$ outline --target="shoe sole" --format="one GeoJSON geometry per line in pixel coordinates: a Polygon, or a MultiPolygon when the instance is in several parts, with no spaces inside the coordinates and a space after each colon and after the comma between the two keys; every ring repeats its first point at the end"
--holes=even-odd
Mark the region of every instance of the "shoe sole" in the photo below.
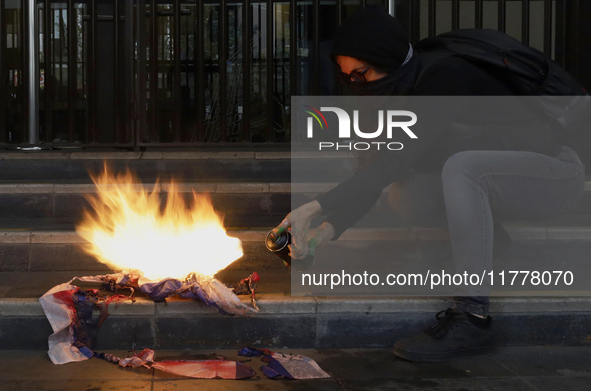
{"type": "Polygon", "coordinates": [[[494,354],[496,351],[496,346],[472,349],[467,349],[455,352],[442,354],[436,354],[414,353],[399,349],[395,347],[393,349],[393,353],[397,356],[408,361],[419,362],[440,362],[465,359],[475,357],[489,356],[494,354]]]}

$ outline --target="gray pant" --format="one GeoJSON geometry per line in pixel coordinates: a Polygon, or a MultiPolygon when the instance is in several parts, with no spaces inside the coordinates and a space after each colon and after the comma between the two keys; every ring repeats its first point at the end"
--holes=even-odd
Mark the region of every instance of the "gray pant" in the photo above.
{"type": "MultiPolygon", "coordinates": [[[[456,267],[458,271],[481,275],[483,270],[492,271],[493,247],[493,223],[521,220],[530,221],[542,221],[557,217],[570,207],[584,191],[585,168],[574,151],[567,147],[563,147],[560,154],[554,157],[526,151],[466,151],[454,154],[446,162],[441,173],[412,173],[409,179],[393,183],[390,192],[390,205],[399,218],[413,225],[427,227],[448,228],[456,267]]],[[[473,314],[488,315],[490,286],[485,285],[477,287],[466,287],[455,292],[456,307],[473,314]]]]}

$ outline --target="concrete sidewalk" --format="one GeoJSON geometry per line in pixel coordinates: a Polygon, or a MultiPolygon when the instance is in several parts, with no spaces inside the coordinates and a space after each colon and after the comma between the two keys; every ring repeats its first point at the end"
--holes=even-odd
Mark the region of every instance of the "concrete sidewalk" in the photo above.
{"type": "MultiPolygon", "coordinates": [[[[97,390],[152,390],[156,391],[171,390],[179,391],[242,390],[393,390],[417,391],[421,390],[506,391],[538,391],[591,390],[591,347],[504,347],[494,356],[446,363],[417,364],[398,359],[387,349],[311,350],[277,350],[282,352],[304,354],[316,360],[323,369],[331,375],[332,379],[303,381],[269,380],[263,375],[260,366],[264,364],[256,357],[247,362],[258,374],[249,380],[201,380],[182,378],[159,371],[144,368],[126,369],[96,358],[83,362],[54,366],[44,351],[0,351],[0,389],[5,391],[20,390],[62,390],[66,391],[97,390]]],[[[211,353],[220,354],[230,360],[246,361],[250,359],[237,356],[237,350],[156,350],[156,359],[204,359],[211,353]]],[[[128,357],[132,352],[122,351],[110,351],[120,357],[128,357]]]]}

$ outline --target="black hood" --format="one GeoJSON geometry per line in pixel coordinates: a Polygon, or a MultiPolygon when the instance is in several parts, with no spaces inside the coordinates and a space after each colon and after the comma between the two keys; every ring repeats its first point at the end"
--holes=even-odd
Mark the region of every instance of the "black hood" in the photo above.
{"type": "Polygon", "coordinates": [[[352,57],[365,61],[372,65],[397,69],[405,62],[409,48],[409,40],[406,31],[399,21],[392,17],[381,6],[370,6],[361,9],[344,21],[337,31],[333,39],[330,55],[334,62],[336,56],[341,55],[352,57]]]}

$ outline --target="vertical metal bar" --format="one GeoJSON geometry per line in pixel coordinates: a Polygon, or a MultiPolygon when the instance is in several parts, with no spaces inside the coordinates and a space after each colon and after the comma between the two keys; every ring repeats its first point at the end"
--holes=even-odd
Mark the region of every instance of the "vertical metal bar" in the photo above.
{"type": "Polygon", "coordinates": [[[502,32],[506,32],[506,0],[498,0],[498,30],[502,32]]]}
{"type": "Polygon", "coordinates": [[[530,31],[530,7],[529,0],[522,0],[522,41],[525,45],[529,45],[530,31]]]}
{"type": "Polygon", "coordinates": [[[459,29],[460,9],[459,4],[459,0],[452,0],[452,30],[455,30],[459,29]]]}
{"type": "MultiPolygon", "coordinates": [[[[589,47],[591,47],[591,24],[588,23],[591,18],[591,3],[587,0],[571,0],[566,3],[564,21],[568,21],[565,31],[567,45],[564,50],[565,54],[565,69],[586,88],[591,90],[591,56],[589,56],[589,47]]],[[[591,137],[587,136],[586,141],[591,143],[591,137]]]]}
{"type": "Polygon", "coordinates": [[[410,9],[408,23],[409,21],[411,43],[415,44],[415,43],[419,41],[420,37],[420,0],[410,0],[410,9]]]}
{"type": "Polygon", "coordinates": [[[281,54],[278,49],[279,44],[278,39],[277,28],[277,24],[276,19],[277,15],[276,11],[275,4],[273,4],[273,16],[274,20],[273,27],[273,37],[274,37],[273,41],[275,50],[275,54],[273,57],[273,79],[274,91],[279,91],[278,80],[278,75],[279,71],[278,66],[278,60],[281,54]]]}
{"type": "MultiPolygon", "coordinates": [[[[146,0],[137,0],[136,20],[137,66],[136,72],[137,76],[137,83],[135,87],[137,103],[134,111],[137,116],[137,128],[135,135],[134,142],[137,145],[147,139],[147,108],[146,104],[147,92],[147,80],[146,49],[147,44],[146,35],[146,0]]],[[[128,0],[129,5],[133,4],[134,0],[128,0]]],[[[133,46],[131,52],[133,56],[133,46]]]]}
{"type": "Polygon", "coordinates": [[[566,64],[566,36],[567,38],[566,29],[566,0],[556,0],[556,22],[555,51],[556,49],[555,61],[559,64],[564,67],[566,64]]]}
{"type": "Polygon", "coordinates": [[[38,112],[38,82],[39,78],[38,73],[38,55],[37,44],[38,40],[37,31],[37,23],[36,0],[27,0],[26,5],[26,24],[27,28],[26,33],[27,63],[26,89],[28,96],[28,138],[29,144],[39,144],[38,112]]]}
{"type": "Polygon", "coordinates": [[[51,5],[49,0],[45,0],[44,3],[44,44],[43,42],[44,50],[44,90],[45,132],[44,131],[45,141],[49,141],[52,139],[53,127],[53,123],[52,119],[53,115],[53,99],[54,93],[53,72],[52,49],[52,25],[53,27],[51,5]]]}
{"type": "Polygon", "coordinates": [[[244,0],[243,5],[243,11],[242,15],[243,19],[243,33],[242,37],[243,55],[242,64],[243,62],[243,89],[242,130],[241,141],[250,139],[248,131],[250,126],[250,103],[251,81],[251,63],[252,59],[251,42],[253,38],[252,24],[252,12],[250,0],[244,0]]]}
{"type": "Polygon", "coordinates": [[[120,47],[119,42],[119,0],[113,0],[113,28],[114,32],[113,39],[113,51],[114,73],[114,95],[113,99],[115,142],[120,143],[121,141],[121,127],[120,116],[121,96],[119,86],[123,86],[119,69],[120,58],[119,57],[119,51],[120,47]]]}
{"type": "Polygon", "coordinates": [[[97,138],[98,129],[96,125],[96,100],[97,102],[96,93],[97,88],[96,77],[96,70],[97,66],[96,55],[96,0],[91,0],[89,39],[91,48],[90,53],[90,69],[92,70],[90,76],[90,85],[88,97],[89,101],[89,111],[90,131],[91,135],[90,139],[92,143],[97,143],[97,138]]]}
{"type": "Polygon", "coordinates": [[[281,55],[276,59],[275,66],[277,70],[276,78],[276,82],[277,90],[279,90],[278,83],[279,85],[279,71],[281,71],[281,98],[280,102],[283,108],[285,107],[286,97],[285,98],[286,76],[286,71],[284,66],[285,62],[286,41],[285,40],[285,26],[282,15],[283,6],[284,5],[280,4],[276,6],[275,11],[276,23],[275,22],[276,30],[276,37],[279,37],[279,34],[281,34],[281,55]]]}
{"type": "MultiPolygon", "coordinates": [[[[20,94],[20,96],[16,95],[11,96],[13,104],[17,106],[22,105],[24,117],[14,129],[8,141],[26,142],[28,135],[28,99],[26,99],[27,58],[28,54],[26,40],[27,31],[26,12],[26,5],[23,0],[20,4],[22,8],[20,11],[11,10],[14,31],[18,32],[18,34],[13,34],[12,41],[12,46],[16,48],[23,48],[19,52],[18,60],[20,60],[20,66],[16,69],[10,71],[10,81],[14,87],[13,94],[20,94]]],[[[14,113],[11,117],[16,120],[14,113]]]]}
{"type": "MultiPolygon", "coordinates": [[[[213,16],[210,10],[209,17],[209,21],[208,25],[209,33],[209,52],[213,55],[214,50],[213,49],[213,16]]],[[[210,62],[211,72],[208,72],[208,84],[211,88],[212,104],[213,102],[213,93],[214,95],[213,78],[214,71],[213,57],[210,56],[210,62]]],[[[213,111],[213,107],[210,107],[210,112],[213,111]]],[[[219,58],[219,46],[218,48],[218,60],[219,58]]]]}
{"type": "MultiPolygon", "coordinates": [[[[124,5],[124,43],[123,58],[125,98],[123,104],[123,112],[122,119],[124,123],[124,129],[125,135],[124,139],[126,143],[134,142],[133,132],[134,130],[133,122],[137,111],[136,105],[137,95],[133,93],[134,79],[134,73],[133,66],[135,45],[134,44],[133,28],[134,24],[133,22],[134,0],[125,0],[124,5]]],[[[139,46],[145,42],[138,44],[138,53],[139,51],[139,46]]],[[[138,73],[137,78],[141,79],[138,73]]]]}
{"type": "Polygon", "coordinates": [[[551,57],[552,53],[552,41],[553,25],[552,4],[552,0],[543,0],[544,2],[544,46],[544,52],[546,56],[551,57]]]}
{"type": "Polygon", "coordinates": [[[219,80],[219,92],[220,122],[221,141],[226,142],[227,126],[227,116],[228,112],[227,97],[227,75],[228,29],[228,21],[227,4],[226,0],[220,0],[218,15],[218,25],[219,29],[218,38],[218,48],[219,56],[218,60],[219,80]]]}
{"type": "MultiPolygon", "coordinates": [[[[242,53],[244,56],[244,48],[238,38],[238,29],[242,28],[242,35],[244,35],[244,24],[238,19],[239,13],[238,11],[242,9],[241,16],[244,11],[243,5],[239,3],[234,6],[234,48],[232,52],[233,63],[232,66],[232,73],[236,72],[239,68],[240,61],[239,58],[240,48],[242,48],[242,53]]],[[[240,94],[240,90],[237,86],[235,92],[236,96],[233,100],[233,106],[231,110],[232,126],[232,131],[239,133],[235,135],[235,139],[237,142],[241,142],[240,134],[242,133],[241,128],[242,124],[241,119],[238,120],[238,108],[241,97],[244,100],[244,92],[245,88],[242,89],[242,97],[240,94]]],[[[236,76],[233,76],[234,82],[236,82],[236,76]]]]}
{"type": "Polygon", "coordinates": [[[475,0],[475,28],[480,29],[483,27],[483,0],[475,0]]]}
{"type": "Polygon", "coordinates": [[[262,3],[258,1],[257,6],[257,14],[259,27],[258,42],[258,52],[257,63],[259,87],[259,92],[262,94],[262,47],[263,49],[262,42],[262,3]]]}
{"type": "MultiPolygon", "coordinates": [[[[313,0],[314,34],[314,48],[313,57],[314,61],[313,68],[313,82],[312,95],[319,95],[319,83],[320,65],[319,52],[320,54],[319,45],[320,22],[319,7],[320,0],[313,0]]],[[[362,0],[362,7],[365,7],[365,0],[362,0]]]]}
{"type": "MultiPolygon", "coordinates": [[[[282,71],[282,98],[281,103],[284,108],[287,104],[289,97],[287,90],[288,75],[286,78],[286,69],[285,64],[287,63],[286,54],[286,36],[289,30],[289,24],[283,22],[283,4],[279,10],[279,16],[281,17],[282,45],[282,55],[280,60],[279,65],[282,71]]],[[[289,58],[289,53],[287,53],[287,54],[289,58]]]]}
{"type": "Polygon", "coordinates": [[[237,39],[237,33],[239,27],[237,23],[240,9],[241,5],[240,3],[235,3],[231,4],[227,4],[228,24],[228,37],[233,33],[233,40],[228,40],[228,61],[231,61],[240,47],[240,43],[237,39]]]}
{"type": "Polygon", "coordinates": [[[69,142],[75,142],[75,110],[76,87],[76,76],[77,78],[76,65],[77,52],[76,41],[76,22],[74,4],[74,0],[68,0],[67,6],[68,24],[67,32],[68,44],[68,126],[69,142]]]}
{"type": "Polygon", "coordinates": [[[238,137],[238,141],[245,141],[249,139],[248,134],[248,129],[250,125],[250,63],[251,59],[250,42],[252,38],[252,19],[250,15],[250,2],[247,0],[242,1],[242,114],[240,126],[240,133],[238,137]]]}
{"type": "Polygon", "coordinates": [[[176,0],[173,4],[174,20],[173,31],[174,69],[173,90],[174,102],[173,106],[174,110],[173,124],[174,134],[174,141],[179,143],[181,136],[181,111],[182,107],[181,102],[181,36],[181,4],[180,0],[176,0]]]}
{"type": "Polygon", "coordinates": [[[157,118],[158,86],[158,40],[157,7],[157,0],[151,0],[150,9],[150,30],[151,34],[150,39],[150,48],[149,52],[150,56],[150,93],[149,116],[149,137],[148,141],[151,143],[158,141],[158,137],[156,125],[157,118]]]}
{"type": "MultiPolygon", "coordinates": [[[[187,69],[186,73],[187,81],[187,87],[189,84],[189,79],[188,75],[189,71],[188,69],[189,65],[189,61],[190,43],[190,38],[189,40],[190,34],[189,30],[190,28],[190,20],[191,19],[187,18],[187,24],[186,22],[187,32],[185,42],[185,48],[184,48],[186,55],[186,60],[187,69]]],[[[188,12],[188,15],[190,15],[190,12],[188,12]]],[[[194,40],[193,43],[194,45],[194,40]]]]}
{"type": "Polygon", "coordinates": [[[267,121],[267,127],[268,141],[274,141],[274,99],[273,92],[274,88],[273,83],[273,62],[274,58],[273,47],[273,0],[266,0],[266,54],[267,52],[266,61],[266,91],[267,103],[266,107],[267,121]]]}
{"type": "Polygon", "coordinates": [[[204,11],[203,0],[197,0],[196,24],[197,35],[195,39],[195,57],[196,65],[195,80],[195,99],[196,109],[197,137],[197,141],[200,142],[204,140],[205,103],[204,98],[205,94],[204,75],[205,75],[204,68],[204,11]]]}
{"type": "Polygon", "coordinates": [[[6,143],[7,137],[7,133],[6,104],[7,86],[4,69],[5,69],[4,58],[3,54],[7,46],[6,41],[7,40],[6,31],[5,17],[4,0],[0,0],[0,143],[6,143]]]}
{"type": "MultiPolygon", "coordinates": [[[[429,37],[432,37],[436,35],[436,0],[429,0],[428,5],[428,33],[429,37]]],[[[415,20],[411,22],[414,23],[419,22],[415,20]]]]}
{"type": "Polygon", "coordinates": [[[232,57],[235,57],[238,50],[239,45],[238,36],[239,23],[238,22],[238,15],[239,5],[234,6],[234,19],[233,17],[234,23],[234,44],[232,53],[232,57]]]}
{"type": "Polygon", "coordinates": [[[195,49],[194,53],[195,67],[194,88],[195,92],[196,127],[196,141],[194,136],[193,141],[203,142],[204,135],[203,137],[204,124],[205,105],[204,98],[205,94],[204,77],[204,21],[203,0],[198,0],[196,4],[196,24],[195,28],[197,33],[195,39],[195,49]]]}
{"type": "MultiPolygon", "coordinates": [[[[336,1],[337,5],[337,26],[339,26],[342,24],[343,20],[343,0],[338,0],[336,1]]],[[[292,31],[295,31],[295,23],[293,27],[292,26],[292,31]]],[[[391,15],[393,15],[392,12],[391,15]]]]}
{"type": "MultiPolygon", "coordinates": [[[[58,57],[59,69],[60,81],[59,86],[60,84],[60,90],[62,90],[64,78],[64,69],[63,52],[63,48],[67,48],[67,38],[64,33],[65,32],[64,23],[64,9],[59,7],[58,14],[58,18],[59,22],[58,27],[60,34],[59,43],[60,51],[61,52],[57,53],[58,57]]],[[[68,98],[66,95],[66,105],[68,98]]],[[[67,64],[67,58],[66,61],[67,64]]]]}
{"type": "Polygon", "coordinates": [[[388,0],[388,11],[391,16],[396,17],[396,4],[395,0],[388,0]]]}
{"type": "Polygon", "coordinates": [[[85,122],[84,137],[84,141],[87,142],[88,140],[88,111],[86,110],[88,106],[87,104],[88,90],[88,76],[87,45],[88,25],[85,21],[87,10],[87,4],[84,4],[84,6],[81,10],[81,24],[82,40],[80,48],[81,50],[81,54],[82,90],[82,94],[84,101],[85,112],[84,113],[85,122]]]}

